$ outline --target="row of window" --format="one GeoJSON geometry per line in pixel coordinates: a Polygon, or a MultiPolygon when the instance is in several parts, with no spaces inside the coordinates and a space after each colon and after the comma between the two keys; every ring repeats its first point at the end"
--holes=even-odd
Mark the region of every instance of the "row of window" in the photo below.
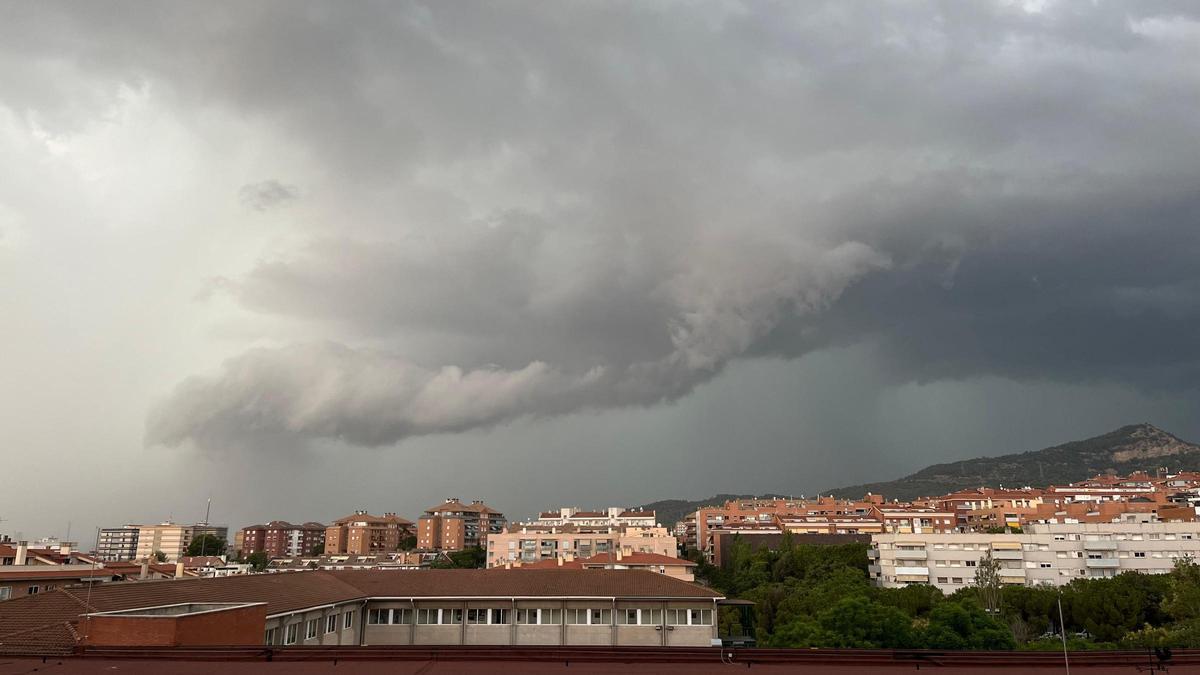
{"type": "MultiPolygon", "coordinates": [[[[458,608],[419,608],[415,610],[409,608],[369,609],[367,619],[368,625],[411,625],[414,619],[417,625],[457,625],[463,623],[481,625],[508,625],[513,617],[518,625],[559,625],[563,623],[564,609],[517,609],[514,617],[509,608],[474,608],[465,610],[458,608]]],[[[565,610],[565,622],[569,625],[612,625],[614,617],[611,608],[573,608],[565,610]]],[[[712,626],[713,615],[711,609],[668,609],[665,614],[666,625],[681,626],[712,626]]],[[[647,608],[619,609],[615,616],[617,625],[663,625],[663,610],[647,608]]]]}
{"type": "MultiPolygon", "coordinates": [[[[339,615],[343,629],[350,629],[353,625],[354,612],[349,611],[345,613],[326,615],[324,625],[326,634],[336,633],[339,622],[339,615]]],[[[298,622],[287,625],[284,629],[284,645],[296,644],[302,624],[298,622]]],[[[321,625],[321,618],[314,618],[304,622],[305,640],[313,639],[318,636],[321,625]]],[[[265,631],[264,643],[268,645],[275,644],[278,628],[270,628],[265,631]]]]}

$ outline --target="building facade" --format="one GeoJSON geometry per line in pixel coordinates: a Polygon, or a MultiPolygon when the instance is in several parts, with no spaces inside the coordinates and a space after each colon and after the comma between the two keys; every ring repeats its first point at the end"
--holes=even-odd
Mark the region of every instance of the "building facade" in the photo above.
{"type": "Polygon", "coordinates": [[[1200,525],[1186,522],[1137,522],[1131,515],[1130,522],[1110,523],[1030,523],[1022,534],[952,533],[888,534],[872,536],[870,573],[874,584],[884,587],[900,587],[912,584],[930,584],[949,594],[972,583],[980,561],[989,555],[1000,564],[999,574],[1003,583],[1030,586],[1041,584],[1064,585],[1075,579],[1110,577],[1126,571],[1156,574],[1170,572],[1176,560],[1186,556],[1200,557],[1200,525]]]}
{"type": "Polygon", "coordinates": [[[245,557],[261,551],[269,558],[307,556],[324,550],[327,527],[321,523],[311,522],[295,525],[286,521],[277,520],[261,525],[253,525],[241,529],[235,537],[235,549],[245,557]]]}
{"type": "Polygon", "coordinates": [[[513,562],[529,563],[544,560],[571,560],[588,558],[596,555],[646,553],[677,557],[677,540],[666,528],[657,526],[601,527],[568,526],[559,527],[525,526],[513,531],[505,530],[489,537],[486,545],[487,567],[500,567],[513,562]]]}
{"type": "Polygon", "coordinates": [[[467,504],[453,496],[440,505],[427,509],[418,521],[417,548],[430,551],[457,551],[478,546],[485,546],[489,536],[501,533],[506,524],[505,515],[489,507],[479,499],[467,504]]]}
{"type": "Polygon", "coordinates": [[[97,556],[104,561],[125,561],[137,559],[137,546],[140,529],[138,525],[126,525],[118,528],[102,528],[99,533],[97,544],[97,556]]]}
{"type": "Polygon", "coordinates": [[[411,535],[413,528],[412,522],[389,512],[381,516],[374,516],[360,509],[353,514],[336,520],[324,530],[324,552],[328,555],[368,555],[398,551],[403,539],[411,535]]]}
{"type": "Polygon", "coordinates": [[[173,562],[186,555],[192,540],[202,535],[210,535],[227,542],[229,527],[204,523],[192,525],[184,525],[171,522],[165,522],[155,525],[138,525],[136,559],[154,558],[157,552],[164,554],[166,562],[173,562]]]}

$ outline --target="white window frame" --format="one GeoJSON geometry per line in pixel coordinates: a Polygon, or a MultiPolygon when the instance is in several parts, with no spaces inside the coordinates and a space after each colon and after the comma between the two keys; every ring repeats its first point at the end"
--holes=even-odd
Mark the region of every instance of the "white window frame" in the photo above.
{"type": "Polygon", "coordinates": [[[337,632],[338,619],[338,615],[334,614],[326,616],[326,628],[325,633],[328,634],[337,632]]]}
{"type": "Polygon", "coordinates": [[[284,640],[284,645],[291,645],[297,643],[299,632],[299,623],[291,623],[286,626],[284,640]]]}
{"type": "Polygon", "coordinates": [[[348,629],[352,628],[353,624],[353,620],[354,614],[352,611],[347,611],[344,615],[343,629],[348,629]]]}
{"type": "Polygon", "coordinates": [[[319,627],[320,619],[317,618],[307,620],[305,628],[306,640],[318,638],[319,633],[319,627]]]}
{"type": "Polygon", "coordinates": [[[278,629],[277,627],[273,627],[265,630],[264,639],[264,645],[274,645],[278,629]]]}

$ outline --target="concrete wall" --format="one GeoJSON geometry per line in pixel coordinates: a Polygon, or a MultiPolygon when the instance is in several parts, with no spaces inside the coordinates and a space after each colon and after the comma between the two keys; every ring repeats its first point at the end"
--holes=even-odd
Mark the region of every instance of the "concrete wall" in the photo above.
{"type": "MultiPolygon", "coordinates": [[[[291,624],[300,624],[296,645],[358,645],[359,635],[364,619],[362,615],[360,602],[342,604],[335,607],[294,614],[268,619],[263,630],[277,628],[274,645],[285,647],[286,627],[291,624]],[[318,620],[317,635],[314,639],[306,639],[306,622],[314,618],[318,620]],[[326,633],[326,617],[332,614],[337,614],[336,630],[331,633],[326,633]],[[345,615],[348,611],[354,615],[350,629],[345,628],[345,615]]],[[[258,639],[263,640],[263,634],[258,639]]]]}
{"type": "MultiPolygon", "coordinates": [[[[464,624],[366,624],[366,612],[358,611],[359,605],[344,605],[336,610],[340,613],[352,608],[356,611],[354,630],[342,631],[339,617],[339,632],[326,637],[322,618],[318,637],[312,641],[304,638],[304,622],[334,610],[316,611],[268,621],[266,627],[279,626],[276,644],[283,644],[286,623],[300,623],[298,644],[357,644],[358,630],[363,631],[363,645],[510,645],[614,645],[631,645],[708,646],[716,633],[716,626],[514,624],[516,616],[512,602],[483,601],[466,603],[451,601],[429,601],[413,603],[406,601],[369,601],[367,609],[410,609],[410,620],[415,621],[417,608],[463,609],[464,624]],[[467,608],[498,608],[508,610],[508,624],[465,624],[467,608]],[[340,642],[328,638],[341,638],[340,642]]],[[[611,601],[518,601],[515,609],[548,609],[579,608],[612,609],[611,601]]],[[[664,610],[668,608],[693,609],[714,609],[711,601],[680,602],[630,601],[617,603],[618,611],[625,608],[664,610]]]]}

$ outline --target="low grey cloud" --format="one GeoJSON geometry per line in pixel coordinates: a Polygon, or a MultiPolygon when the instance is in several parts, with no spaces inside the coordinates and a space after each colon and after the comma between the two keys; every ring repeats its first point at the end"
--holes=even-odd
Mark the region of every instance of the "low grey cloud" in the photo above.
{"type": "MultiPolygon", "coordinates": [[[[516,419],[676,401],[739,359],[800,356],[831,347],[869,344],[892,384],[995,375],[1023,380],[1119,383],[1153,392],[1194,390],[1200,321],[1189,294],[1196,288],[1200,170],[1190,140],[1200,136],[1199,20],[1188,3],[873,3],[837,2],[786,5],[748,3],[475,5],[464,3],[329,6],[317,3],[183,5],[69,6],[13,17],[0,50],[75,54],[69,65],[33,57],[8,90],[39,111],[49,129],[70,131],[84,102],[99,105],[119,86],[145,85],[182,120],[212,109],[259,124],[302,148],[306,208],[290,240],[271,243],[237,273],[225,274],[217,292],[253,317],[307,328],[236,354],[214,369],[189,374],[156,405],[147,422],[148,442],[221,446],[262,433],[381,446],[412,436],[487,427],[516,419]],[[48,85],[63,69],[94,84],[78,93],[48,85]]],[[[241,188],[244,203],[262,210],[294,197],[294,191],[270,180],[241,188]]]]}
{"type": "Polygon", "coordinates": [[[241,201],[245,206],[260,211],[265,211],[284,204],[298,198],[299,194],[297,189],[293,186],[283,184],[276,180],[272,179],[242,186],[239,190],[238,194],[241,201]]]}

